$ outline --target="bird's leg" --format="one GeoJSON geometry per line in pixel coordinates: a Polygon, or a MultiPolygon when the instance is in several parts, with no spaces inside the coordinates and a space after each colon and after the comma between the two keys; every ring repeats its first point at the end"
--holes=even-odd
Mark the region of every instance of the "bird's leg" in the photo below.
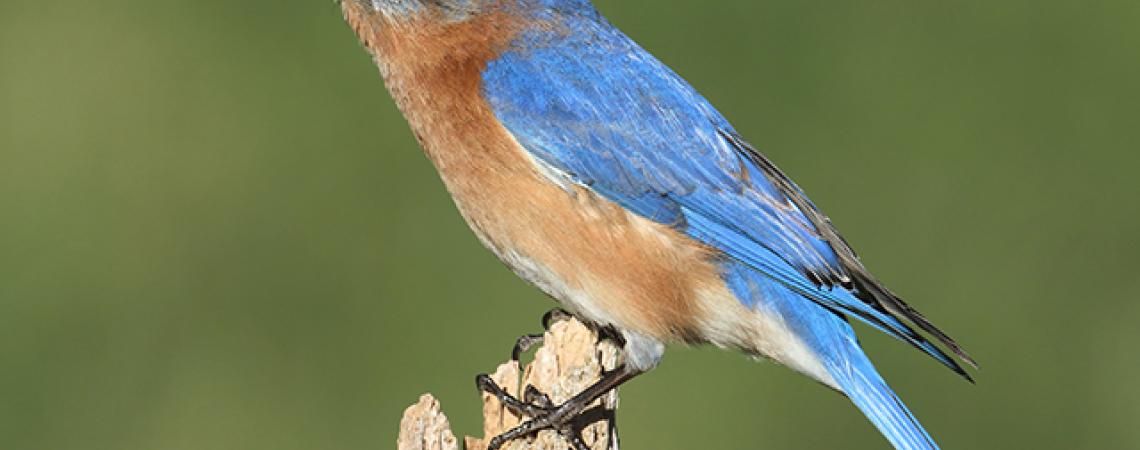
{"type": "Polygon", "coordinates": [[[552,408],[555,406],[550,398],[532,385],[527,385],[525,389],[523,400],[527,404],[542,408],[552,408]]]}
{"type": "MultiPolygon", "coordinates": [[[[555,405],[549,397],[531,385],[526,386],[521,400],[513,396],[499,386],[487,375],[479,375],[476,380],[479,389],[497,398],[504,407],[516,415],[530,417],[531,420],[496,437],[489,443],[488,450],[496,450],[511,440],[532,435],[544,430],[555,430],[576,450],[590,450],[580,437],[582,427],[602,418],[589,413],[602,412],[596,408],[589,410],[585,409],[597,399],[622,383],[643,372],[623,365],[613,371],[603,374],[602,379],[561,405],[555,405]]],[[[620,332],[611,326],[603,326],[589,322],[582,322],[596,334],[598,341],[610,340],[620,348],[625,348],[626,340],[620,332]]],[[[512,360],[518,361],[521,355],[544,341],[545,334],[528,334],[519,337],[512,350],[512,360]]],[[[542,323],[544,330],[549,331],[554,323],[572,319],[572,315],[563,309],[555,308],[543,314],[542,323]]]]}
{"type": "Polygon", "coordinates": [[[525,402],[512,396],[500,387],[487,375],[479,375],[476,379],[477,387],[482,391],[494,396],[509,410],[516,414],[531,417],[530,420],[492,439],[486,450],[496,450],[510,440],[532,435],[544,430],[554,430],[568,440],[575,450],[589,450],[579,435],[580,427],[575,427],[575,419],[582,415],[590,404],[606,393],[643,372],[623,364],[613,371],[604,374],[600,380],[560,405],[554,406],[548,397],[529,385],[524,396],[525,402]]]}

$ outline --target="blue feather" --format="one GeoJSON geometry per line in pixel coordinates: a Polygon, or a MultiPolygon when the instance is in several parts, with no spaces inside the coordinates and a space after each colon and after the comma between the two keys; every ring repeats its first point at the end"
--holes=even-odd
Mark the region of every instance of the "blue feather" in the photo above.
{"type": "Polygon", "coordinates": [[[815,352],[835,383],[897,449],[914,450],[934,450],[939,447],[880,376],[862,350],[850,325],[839,315],[804,303],[800,295],[786,287],[756,273],[750,267],[730,263],[725,265],[725,279],[737,295],[754,298],[758,309],[778,317],[786,324],[815,352]]]}
{"type": "Polygon", "coordinates": [[[489,63],[483,74],[483,91],[497,117],[533,156],[635,213],[671,226],[744,262],[825,307],[847,313],[919,349],[962,375],[966,373],[944,352],[876,304],[865,302],[840,286],[848,275],[831,246],[811,221],[728,136],[736,135],[730,124],[686,82],[595,13],[559,16],[560,26],[525,31],[508,51],[489,63]]]}
{"type": "MultiPolygon", "coordinates": [[[[536,27],[520,34],[504,54],[489,62],[483,73],[483,93],[497,118],[536,160],[634,213],[672,227],[724,254],[725,281],[744,305],[780,316],[815,352],[835,382],[898,449],[936,449],[935,444],[885,384],[861,350],[844,316],[854,317],[917,348],[965,376],[957,363],[892,313],[900,311],[871,300],[859,277],[870,275],[852,272],[854,255],[831,229],[821,229],[821,215],[801,191],[739,139],[730,124],[692,87],[588,7],[586,14],[577,0],[572,14],[548,6],[535,11],[535,20],[557,21],[557,26],[536,27]]],[[[926,321],[907,307],[905,318],[926,321]]],[[[933,325],[919,323],[929,332],[933,325]]]]}

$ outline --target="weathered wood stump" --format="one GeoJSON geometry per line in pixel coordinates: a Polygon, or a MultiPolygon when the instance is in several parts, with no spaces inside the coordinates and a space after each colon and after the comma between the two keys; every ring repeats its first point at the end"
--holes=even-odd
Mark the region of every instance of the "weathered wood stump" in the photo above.
{"type": "MultiPolygon", "coordinates": [[[[499,365],[492,377],[497,384],[517,398],[528,384],[548,395],[555,404],[560,404],[600,379],[603,370],[613,370],[617,366],[619,349],[609,341],[600,342],[593,330],[572,319],[554,323],[545,334],[543,346],[536,351],[533,361],[520,373],[519,362],[511,361],[499,365]]],[[[459,450],[459,444],[437,400],[429,394],[424,394],[419,402],[406,410],[401,422],[397,448],[401,450],[459,450]]],[[[582,440],[593,450],[616,450],[618,446],[615,419],[618,397],[616,389],[600,399],[579,420],[582,440]]],[[[490,439],[518,425],[527,419],[512,414],[494,397],[483,393],[483,436],[479,438],[467,436],[462,443],[466,450],[484,450],[490,439]]],[[[569,444],[555,431],[543,431],[534,436],[514,440],[503,446],[503,450],[557,450],[569,448],[569,444]]]]}

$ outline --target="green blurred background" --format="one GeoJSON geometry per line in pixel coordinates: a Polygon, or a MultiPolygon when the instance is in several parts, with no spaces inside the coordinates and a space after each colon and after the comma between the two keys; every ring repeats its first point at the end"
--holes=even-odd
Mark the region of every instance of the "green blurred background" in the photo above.
{"type": "MultiPolygon", "coordinates": [[[[183,2],[127,0],[28,2],[0,2],[0,447],[7,449],[393,449],[399,415],[422,391],[437,393],[460,433],[477,431],[479,404],[471,379],[503,359],[517,334],[536,329],[538,316],[553,304],[505,270],[468,232],[332,1],[294,2],[200,0],[183,2]]],[[[599,6],[621,27],[696,85],[742,132],[794,177],[833,218],[875,273],[963,343],[983,365],[973,387],[905,346],[868,332],[863,339],[889,380],[946,449],[1140,449],[1140,323],[1137,295],[1140,165],[1140,3],[1133,1],[1003,1],[603,0],[599,6]]],[[[625,449],[884,449],[888,445],[846,400],[785,369],[712,348],[677,348],[657,371],[623,388],[622,435],[625,449]]]]}

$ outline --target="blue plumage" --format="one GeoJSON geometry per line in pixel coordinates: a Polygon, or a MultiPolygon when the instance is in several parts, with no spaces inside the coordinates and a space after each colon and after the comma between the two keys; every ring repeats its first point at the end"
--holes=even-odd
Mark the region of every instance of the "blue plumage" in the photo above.
{"type": "Polygon", "coordinates": [[[643,216],[673,226],[747,264],[826,308],[852,315],[917,347],[957,372],[965,374],[951,358],[878,305],[860,299],[842,286],[849,277],[829,241],[822,238],[817,225],[771,180],[737,138],[730,124],[692,87],[598,15],[565,16],[560,22],[575,32],[531,31],[520,37],[519,50],[509,51],[488,66],[483,75],[485,93],[497,116],[526,148],[542,161],[623,206],[643,216]]]}
{"type": "Polygon", "coordinates": [[[820,356],[826,369],[837,385],[875,425],[892,444],[901,449],[937,449],[938,447],[902,402],[890,389],[863,352],[851,327],[842,317],[820,308],[805,306],[802,296],[767,277],[758,274],[748,266],[730,262],[725,265],[725,278],[736,293],[743,298],[750,298],[757,302],[756,307],[778,316],[794,330],[812,350],[820,356]]]}
{"type": "Polygon", "coordinates": [[[844,316],[853,316],[919,349],[966,377],[957,363],[898,318],[899,314],[930,332],[965,357],[951,341],[870,277],[826,219],[784,175],[741,140],[729,123],[692,87],[588,7],[576,5],[565,13],[549,8],[538,9],[540,15],[560,14],[559,28],[526,30],[513,45],[483,71],[483,91],[497,118],[537,160],[639,215],[675,228],[725,254],[725,279],[744,305],[776,313],[815,351],[837,384],[897,448],[930,449],[937,446],[886,385],[861,350],[844,316]]]}
{"type": "Polygon", "coordinates": [[[574,439],[571,420],[605,392],[658,365],[666,342],[707,342],[770,357],[845,393],[897,448],[930,450],[938,447],[877,373],[858,343],[848,318],[855,318],[911,345],[969,379],[962,366],[924,336],[930,336],[970,365],[974,363],[956,343],[880,283],[867,270],[828,219],[793,182],[753,147],[691,86],[606,21],[586,0],[343,0],[347,20],[375,58],[396,101],[472,229],[514,271],[586,319],[617,331],[623,339],[624,364],[573,398],[553,408],[524,408],[482,376],[479,388],[534,419],[494,439],[488,448],[499,448],[506,439],[557,429],[578,450],[587,447],[574,439]]]}

